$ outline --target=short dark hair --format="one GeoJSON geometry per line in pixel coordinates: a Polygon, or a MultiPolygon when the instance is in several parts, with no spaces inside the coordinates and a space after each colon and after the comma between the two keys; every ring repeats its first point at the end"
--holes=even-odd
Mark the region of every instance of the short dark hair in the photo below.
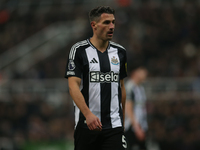
{"type": "Polygon", "coordinates": [[[115,10],[112,8],[108,6],[99,6],[93,9],[89,12],[89,16],[90,22],[94,21],[98,21],[98,20],[101,15],[101,14],[106,13],[111,14],[115,14],[115,10]]]}

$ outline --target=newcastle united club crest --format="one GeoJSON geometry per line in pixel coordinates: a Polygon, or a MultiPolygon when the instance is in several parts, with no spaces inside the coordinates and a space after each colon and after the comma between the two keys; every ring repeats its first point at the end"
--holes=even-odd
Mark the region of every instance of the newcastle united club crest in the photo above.
{"type": "Polygon", "coordinates": [[[114,55],[112,59],[111,57],[111,63],[114,65],[118,65],[119,63],[118,59],[117,58],[116,59],[114,55]]]}

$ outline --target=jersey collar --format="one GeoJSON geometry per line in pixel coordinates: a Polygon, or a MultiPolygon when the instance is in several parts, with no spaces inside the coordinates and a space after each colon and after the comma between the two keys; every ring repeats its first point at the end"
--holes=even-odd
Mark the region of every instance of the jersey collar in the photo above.
{"type": "MultiPolygon", "coordinates": [[[[100,52],[90,41],[90,39],[87,39],[88,42],[93,49],[95,49],[100,52]]],[[[105,52],[109,50],[110,48],[110,42],[109,40],[108,45],[105,52]]]]}

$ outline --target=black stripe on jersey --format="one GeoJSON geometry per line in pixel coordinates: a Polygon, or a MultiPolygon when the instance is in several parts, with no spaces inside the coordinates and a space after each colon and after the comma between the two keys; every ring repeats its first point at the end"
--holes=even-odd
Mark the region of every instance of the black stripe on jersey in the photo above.
{"type": "MultiPolygon", "coordinates": [[[[101,120],[103,127],[104,128],[108,128],[112,127],[110,114],[111,100],[111,83],[100,83],[101,89],[101,116],[105,116],[106,117],[102,117],[101,120]]],[[[103,53],[101,53],[101,52],[97,50],[100,63],[100,71],[104,73],[109,72],[110,72],[111,69],[110,64],[110,63],[107,50],[103,53]]]]}
{"type": "MultiPolygon", "coordinates": [[[[121,120],[122,125],[123,127],[123,113],[121,103],[122,105],[121,100],[121,95],[122,97],[121,92],[121,86],[119,86],[118,89],[118,93],[119,107],[119,112],[121,120]]],[[[120,83],[120,79],[119,81],[119,85],[122,85],[120,83]]],[[[125,118],[124,117],[124,119],[125,119],[125,118]]]]}
{"type": "Polygon", "coordinates": [[[88,107],[89,105],[89,72],[88,74],[89,70],[89,66],[87,56],[85,49],[82,53],[84,67],[83,68],[83,73],[82,78],[83,84],[83,88],[81,92],[83,93],[85,101],[88,107]]]}
{"type": "MultiPolygon", "coordinates": [[[[119,112],[121,120],[122,126],[123,124],[123,113],[121,103],[122,105],[121,101],[122,97],[120,96],[122,96],[121,91],[121,86],[120,79],[118,84],[120,85],[118,88],[118,93],[119,107],[119,112]]],[[[120,61],[120,68],[121,70],[122,66],[123,63],[121,58],[123,57],[121,54],[119,48],[118,50],[118,54],[120,61]]],[[[124,47],[123,47],[120,45],[113,42],[111,43],[115,46],[118,46],[123,49],[123,52],[125,50],[124,47]]],[[[120,78],[121,80],[121,77],[120,78]]]]}
{"type": "MultiPolygon", "coordinates": [[[[82,78],[81,76],[83,83],[82,81],[83,87],[81,91],[83,95],[87,106],[89,106],[89,73],[88,75],[89,70],[89,66],[86,52],[85,50],[88,46],[89,45],[86,45],[82,46],[82,48],[81,55],[83,59],[83,71],[82,78]]],[[[80,119],[79,121],[82,127],[87,128],[87,124],[84,122],[86,119],[84,115],[83,115],[81,111],[80,112],[80,119]]]]}

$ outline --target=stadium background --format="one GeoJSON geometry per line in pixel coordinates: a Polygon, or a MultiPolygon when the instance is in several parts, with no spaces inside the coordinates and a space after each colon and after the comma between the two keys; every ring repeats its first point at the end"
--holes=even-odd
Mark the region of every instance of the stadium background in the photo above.
{"type": "Polygon", "coordinates": [[[68,93],[67,81],[63,78],[64,76],[67,55],[72,45],[76,42],[92,36],[92,31],[89,24],[87,15],[89,10],[94,7],[100,5],[109,5],[116,9],[116,28],[113,41],[123,45],[127,50],[129,67],[136,65],[144,65],[149,71],[149,76],[145,84],[148,100],[147,104],[148,116],[149,130],[147,138],[149,150],[200,150],[200,122],[199,118],[200,114],[200,82],[199,78],[200,72],[200,0],[0,0],[0,150],[73,150],[73,136],[74,118],[72,101],[68,93]]]}

